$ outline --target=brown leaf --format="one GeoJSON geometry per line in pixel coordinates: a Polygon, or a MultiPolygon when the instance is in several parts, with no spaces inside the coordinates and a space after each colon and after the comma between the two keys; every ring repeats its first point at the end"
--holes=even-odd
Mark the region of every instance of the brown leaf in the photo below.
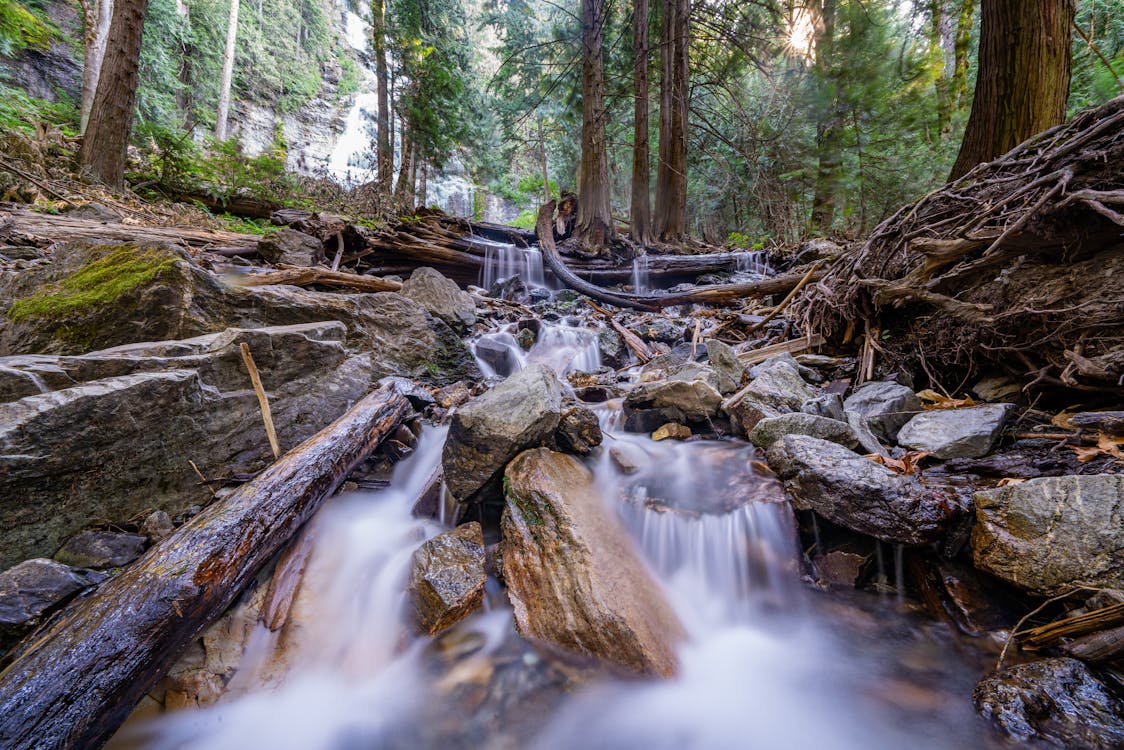
{"type": "Polygon", "coordinates": [[[1026,481],[1026,478],[1006,477],[999,480],[996,487],[1003,487],[1016,484],[1022,483],[1026,481]]]}
{"type": "Polygon", "coordinates": [[[1079,463],[1086,463],[1103,455],[1112,457],[1118,461],[1124,462],[1124,451],[1121,447],[1124,443],[1124,438],[1115,438],[1102,432],[1098,434],[1098,444],[1094,447],[1070,446],[1075,453],[1079,463]]]}
{"type": "Polygon", "coordinates": [[[978,403],[968,396],[960,399],[951,398],[940,394],[930,389],[926,389],[917,393],[918,398],[925,402],[922,407],[927,410],[947,409],[951,409],[975,406],[978,403]]]}
{"type": "Polygon", "coordinates": [[[898,474],[903,475],[911,475],[918,471],[920,461],[931,454],[931,452],[925,451],[908,452],[900,458],[895,458],[876,453],[872,454],[868,454],[864,456],[869,459],[888,468],[898,474]]]}

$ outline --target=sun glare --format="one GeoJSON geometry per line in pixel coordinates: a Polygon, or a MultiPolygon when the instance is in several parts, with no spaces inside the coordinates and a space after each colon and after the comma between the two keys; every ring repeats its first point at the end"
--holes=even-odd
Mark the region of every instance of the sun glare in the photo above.
{"type": "Polygon", "coordinates": [[[811,58],[815,44],[815,24],[813,14],[805,8],[798,8],[794,12],[788,26],[787,45],[792,54],[807,58],[811,58]]]}

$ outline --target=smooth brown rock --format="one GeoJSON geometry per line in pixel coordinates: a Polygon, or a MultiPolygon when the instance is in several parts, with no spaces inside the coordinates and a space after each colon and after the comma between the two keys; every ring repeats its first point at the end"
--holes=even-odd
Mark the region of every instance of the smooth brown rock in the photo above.
{"type": "Polygon", "coordinates": [[[415,552],[409,588],[410,600],[416,615],[416,623],[419,630],[430,635],[434,635],[460,621],[482,605],[486,578],[485,569],[485,550],[482,529],[478,522],[470,522],[429,539],[415,552]]]}
{"type": "Polygon", "coordinates": [[[505,477],[507,507],[502,520],[503,541],[501,545],[504,573],[518,631],[525,636],[546,640],[582,654],[609,661],[639,673],[668,676],[676,671],[675,645],[684,635],[683,628],[657,585],[652,581],[619,520],[603,503],[596,490],[590,472],[573,457],[542,448],[525,451],[509,463],[505,477]]]}

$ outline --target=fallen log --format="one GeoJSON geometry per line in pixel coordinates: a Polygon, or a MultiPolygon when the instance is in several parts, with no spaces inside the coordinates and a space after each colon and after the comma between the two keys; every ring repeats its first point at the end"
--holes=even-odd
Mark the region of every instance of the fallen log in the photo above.
{"type": "Polygon", "coordinates": [[[349,288],[367,292],[399,291],[403,285],[399,282],[387,280],[373,276],[361,275],[318,268],[296,268],[288,267],[281,270],[247,274],[235,277],[235,285],[247,287],[281,285],[306,286],[312,284],[349,288]]]}
{"type": "Polygon", "coordinates": [[[1067,618],[1030,629],[1016,635],[1023,646],[1039,649],[1055,645],[1065,638],[1074,638],[1118,626],[1124,625],[1124,604],[1115,604],[1072,617],[1067,618]]]}
{"type": "Polygon", "coordinates": [[[222,247],[224,254],[235,248],[256,248],[260,238],[256,235],[217,230],[209,230],[187,227],[164,227],[117,223],[104,223],[94,220],[38,213],[19,208],[1,208],[0,213],[0,240],[3,244],[46,246],[62,241],[93,240],[169,243],[199,250],[222,247]]]}
{"type": "Polygon", "coordinates": [[[172,197],[176,202],[199,204],[212,211],[222,212],[241,217],[261,219],[267,219],[282,206],[278,203],[251,196],[243,196],[237,195],[226,197],[216,197],[203,193],[178,193],[172,197]]]}
{"type": "Polygon", "coordinates": [[[138,700],[165,674],[192,641],[224,612],[265,563],[278,553],[352,470],[412,411],[407,400],[389,388],[381,388],[361,400],[345,415],[276,462],[261,475],[203,511],[127,569],[27,639],[0,677],[0,746],[8,750],[76,750],[100,746],[124,720],[138,700]]]}

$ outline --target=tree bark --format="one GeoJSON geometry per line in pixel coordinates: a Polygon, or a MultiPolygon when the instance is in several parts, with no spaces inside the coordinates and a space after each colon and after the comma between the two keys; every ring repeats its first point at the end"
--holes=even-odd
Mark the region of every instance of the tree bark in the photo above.
{"type": "Polygon", "coordinates": [[[388,69],[386,51],[386,35],[385,0],[372,0],[372,25],[373,47],[376,65],[377,107],[377,164],[378,182],[381,194],[388,195],[391,189],[393,168],[393,151],[392,147],[390,109],[388,99],[388,69]]]}
{"type": "Polygon", "coordinates": [[[648,72],[649,50],[649,0],[635,0],[633,20],[633,73],[634,95],[634,128],[630,218],[630,234],[633,241],[642,247],[651,242],[650,172],[649,159],[649,87],[648,72]]]}
{"type": "Polygon", "coordinates": [[[85,43],[80,118],[80,133],[85,134],[98,83],[113,13],[113,0],[85,0],[82,4],[84,20],[84,39],[85,43]]]}
{"type": "Polygon", "coordinates": [[[233,70],[235,56],[240,0],[230,0],[226,38],[224,53],[215,131],[216,138],[221,141],[226,140],[228,133],[228,120],[231,97],[233,70]]]}
{"type": "Polygon", "coordinates": [[[279,552],[345,478],[412,410],[404,397],[385,387],[364,398],[346,414],[226,498],[215,502],[128,568],[25,641],[12,662],[0,675],[0,745],[8,750],[65,750],[98,747],[113,733],[148,689],[165,674],[191,642],[224,612],[266,562],[279,552]]]}
{"type": "Polygon", "coordinates": [[[842,173],[842,140],[844,125],[839,102],[837,72],[832,68],[838,62],[834,60],[834,48],[837,0],[822,0],[815,44],[815,74],[819,90],[817,121],[817,146],[818,160],[812,209],[809,224],[809,231],[829,232],[834,222],[838,198],[839,184],[842,173]]]}
{"type": "Polygon", "coordinates": [[[1020,0],[983,0],[977,81],[971,113],[959,154],[949,179],[957,180],[979,163],[989,161],[1007,152],[1029,137],[1064,121],[1070,79],[1072,24],[1075,12],[1075,0],[1040,0],[1031,4],[1020,0]]]}
{"type": "Polygon", "coordinates": [[[132,127],[138,75],[139,59],[147,0],[116,0],[106,44],[106,50],[80,154],[81,165],[89,177],[117,190],[123,189],[127,147],[132,127]]]}
{"type": "Polygon", "coordinates": [[[605,124],[603,58],[603,26],[606,20],[602,0],[582,0],[582,151],[579,181],[580,200],[576,228],[577,239],[586,247],[600,254],[606,254],[613,235],[609,190],[605,124]]]}
{"type": "Polygon", "coordinates": [[[951,128],[952,99],[951,82],[946,70],[944,44],[944,30],[946,25],[945,0],[929,0],[930,27],[929,32],[929,48],[930,64],[939,64],[939,69],[934,84],[937,103],[938,131],[942,141],[951,128]]]}
{"type": "Polygon", "coordinates": [[[654,218],[657,236],[661,241],[673,243],[682,241],[687,235],[687,137],[689,100],[688,63],[689,23],[690,0],[663,0],[663,24],[661,36],[661,76],[660,99],[659,150],[654,218]]]}
{"type": "Polygon", "coordinates": [[[968,101],[967,79],[971,34],[976,6],[976,0],[962,0],[957,23],[954,47],[954,68],[951,86],[951,95],[957,110],[962,110],[967,107],[968,101]]]}
{"type": "Polygon", "coordinates": [[[544,193],[544,202],[549,202],[551,198],[548,174],[546,144],[543,127],[543,118],[539,114],[537,121],[538,138],[540,149],[541,169],[544,183],[543,187],[544,193]]]}

